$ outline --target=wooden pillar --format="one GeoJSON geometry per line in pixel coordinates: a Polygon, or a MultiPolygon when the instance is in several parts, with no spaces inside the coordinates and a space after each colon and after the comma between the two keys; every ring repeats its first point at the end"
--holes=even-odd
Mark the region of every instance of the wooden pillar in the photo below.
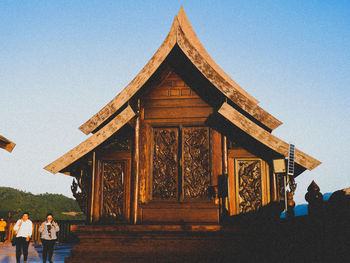
{"type": "Polygon", "coordinates": [[[223,161],[223,172],[224,174],[228,174],[228,159],[227,142],[227,137],[225,136],[223,136],[223,158],[224,156],[223,161]]]}
{"type": "Polygon", "coordinates": [[[278,189],[277,184],[276,175],[273,171],[272,175],[273,179],[273,191],[272,202],[277,202],[278,200],[278,189]]]}
{"type": "Polygon", "coordinates": [[[133,223],[136,224],[137,222],[138,201],[139,182],[140,164],[140,155],[139,151],[140,147],[140,99],[138,99],[137,104],[137,116],[135,126],[135,139],[134,148],[135,146],[134,153],[134,202],[133,206],[134,210],[133,212],[134,216],[133,219],[133,223]]]}
{"type": "Polygon", "coordinates": [[[90,205],[90,222],[91,224],[94,220],[94,211],[95,193],[95,183],[96,161],[96,155],[95,151],[93,151],[92,168],[91,188],[90,205]]]}
{"type": "Polygon", "coordinates": [[[217,131],[213,129],[211,131],[211,166],[212,178],[211,184],[213,187],[213,195],[215,195],[215,205],[219,205],[218,187],[219,177],[223,172],[222,171],[223,166],[222,163],[222,157],[223,159],[222,150],[222,135],[217,131]]]}
{"type": "MultiPolygon", "coordinates": [[[[227,141],[227,137],[225,136],[223,136],[222,141],[222,149],[223,157],[222,161],[223,169],[222,167],[223,175],[224,176],[228,176],[228,154],[227,141]]],[[[227,210],[229,206],[228,204],[228,200],[227,196],[223,196],[221,199],[221,215],[227,214],[227,210]]],[[[223,186],[228,186],[228,182],[225,182],[224,179],[226,177],[223,177],[223,186]]],[[[228,194],[228,189],[222,189],[222,192],[228,194]]]]}

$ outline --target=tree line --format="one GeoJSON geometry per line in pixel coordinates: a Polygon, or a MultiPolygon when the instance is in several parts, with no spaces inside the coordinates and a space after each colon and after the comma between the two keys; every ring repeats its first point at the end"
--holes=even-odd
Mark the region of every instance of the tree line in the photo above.
{"type": "Polygon", "coordinates": [[[0,216],[5,218],[6,221],[9,212],[11,212],[11,218],[15,220],[22,217],[22,213],[26,211],[30,213],[30,218],[33,220],[43,220],[49,212],[53,213],[56,220],[84,220],[85,216],[82,212],[77,202],[73,199],[60,194],[52,194],[48,193],[35,195],[29,192],[26,192],[8,187],[0,187],[0,216]]]}

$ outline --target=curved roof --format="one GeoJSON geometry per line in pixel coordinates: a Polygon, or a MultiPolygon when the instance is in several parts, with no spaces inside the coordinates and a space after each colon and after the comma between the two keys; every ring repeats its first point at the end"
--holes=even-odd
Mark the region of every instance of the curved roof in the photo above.
{"type": "MultiPolygon", "coordinates": [[[[238,110],[225,101],[218,112],[233,124],[246,134],[258,141],[273,151],[283,156],[287,157],[289,152],[289,145],[269,132],[279,126],[281,122],[257,105],[258,101],[241,88],[217,65],[207,52],[197,37],[190,24],[182,7],[179,14],[175,17],[171,29],[163,43],[151,59],[136,77],[114,98],[103,108],[79,128],[87,135],[99,128],[101,128],[86,140],[44,168],[54,174],[60,172],[74,162],[93,150],[132,119],[136,114],[129,105],[115,116],[115,113],[123,107],[146,83],[154,74],[175,47],[180,48],[183,53],[191,62],[196,69],[220,92],[242,110],[238,110]],[[262,123],[265,127],[260,126],[262,123]]],[[[321,162],[297,149],[295,150],[295,162],[306,169],[311,170],[318,166],[321,162]]],[[[0,135],[0,147],[2,142],[2,138],[0,135]]]]}
{"type": "Polygon", "coordinates": [[[175,45],[179,46],[184,53],[198,70],[224,95],[248,114],[271,130],[275,129],[283,123],[274,117],[257,105],[258,101],[246,92],[225,73],[214,61],[207,52],[196,35],[184,11],[182,6],[179,13],[175,18],[171,28],[166,38],[160,47],[150,60],[137,76],[114,98],[104,107],[79,128],[84,134],[89,134],[95,130],[117,111],[135,95],[155,72],[166,58],[175,45]]]}
{"type": "MultiPolygon", "coordinates": [[[[218,111],[219,113],[236,126],[244,132],[260,142],[269,148],[285,157],[288,157],[289,151],[289,144],[268,132],[248,119],[228,104],[224,103],[218,111]]],[[[312,170],[322,163],[317,160],[303,152],[295,148],[295,162],[308,170],[312,170]]]]}
{"type": "Polygon", "coordinates": [[[45,167],[44,169],[54,174],[61,171],[65,168],[85,155],[93,150],[105,141],[116,132],[132,119],[135,115],[135,113],[129,105],[124,110],[100,130],[94,134],[77,146],[56,160],[45,167]]]}

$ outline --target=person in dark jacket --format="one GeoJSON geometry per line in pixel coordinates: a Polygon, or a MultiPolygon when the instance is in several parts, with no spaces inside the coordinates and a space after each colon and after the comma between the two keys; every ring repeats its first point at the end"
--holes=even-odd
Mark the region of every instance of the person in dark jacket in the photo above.
{"type": "Polygon", "coordinates": [[[57,239],[57,235],[55,234],[59,231],[59,227],[58,225],[53,219],[53,215],[49,212],[46,217],[46,221],[45,221],[41,224],[39,228],[39,232],[41,233],[41,240],[43,247],[43,262],[46,263],[47,259],[51,263],[52,263],[52,259],[54,248],[55,243],[57,239]]]}

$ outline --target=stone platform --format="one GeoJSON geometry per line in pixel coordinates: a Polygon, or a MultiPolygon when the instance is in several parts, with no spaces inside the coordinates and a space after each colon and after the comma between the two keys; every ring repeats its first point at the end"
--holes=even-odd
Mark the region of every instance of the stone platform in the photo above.
{"type": "Polygon", "coordinates": [[[79,244],[73,248],[69,257],[65,259],[65,263],[88,262],[233,262],[243,260],[251,259],[255,257],[254,253],[255,249],[252,241],[255,237],[250,235],[248,231],[232,227],[225,227],[218,225],[200,225],[192,224],[190,225],[123,225],[103,226],[99,225],[81,226],[72,226],[72,231],[77,234],[80,240],[79,244]],[[251,247],[252,251],[246,250],[247,247],[251,247]]]}

